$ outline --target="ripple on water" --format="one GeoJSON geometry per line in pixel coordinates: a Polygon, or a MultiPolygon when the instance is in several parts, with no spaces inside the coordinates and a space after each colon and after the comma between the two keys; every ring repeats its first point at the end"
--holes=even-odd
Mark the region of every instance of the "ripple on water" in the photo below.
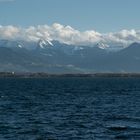
{"type": "Polygon", "coordinates": [[[94,78],[58,78],[36,79],[0,79],[0,140],[23,140],[21,139],[38,140],[105,140],[139,140],[140,138],[140,78],[94,78]]]}

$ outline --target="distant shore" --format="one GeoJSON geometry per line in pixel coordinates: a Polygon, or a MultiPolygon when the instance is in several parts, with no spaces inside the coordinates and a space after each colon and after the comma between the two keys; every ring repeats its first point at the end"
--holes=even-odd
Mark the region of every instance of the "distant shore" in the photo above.
{"type": "Polygon", "coordinates": [[[76,74],[57,74],[41,73],[42,72],[38,73],[24,73],[8,72],[0,72],[0,78],[40,78],[55,77],[140,77],[140,73],[100,73],[84,74],[80,73],[76,74]]]}

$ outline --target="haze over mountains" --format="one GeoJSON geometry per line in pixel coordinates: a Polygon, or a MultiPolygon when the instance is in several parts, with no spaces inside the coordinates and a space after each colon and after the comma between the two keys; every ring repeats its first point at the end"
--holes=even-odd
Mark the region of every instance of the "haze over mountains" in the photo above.
{"type": "Polygon", "coordinates": [[[130,30],[131,31],[124,30],[117,33],[100,34],[100,33],[93,31],[89,31],[81,32],[76,30],[69,26],[64,26],[59,24],[55,24],[51,26],[46,25],[35,27],[30,27],[26,29],[22,29],[17,27],[11,26],[0,26],[0,71],[4,71],[27,72],[37,72],[60,73],[83,73],[106,72],[140,72],[140,31],[130,30]]]}

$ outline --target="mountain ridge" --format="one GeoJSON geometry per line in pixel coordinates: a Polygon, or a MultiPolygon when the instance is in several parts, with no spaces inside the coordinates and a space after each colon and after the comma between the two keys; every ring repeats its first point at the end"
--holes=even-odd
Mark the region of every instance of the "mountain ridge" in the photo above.
{"type": "Polygon", "coordinates": [[[60,73],[82,73],[105,72],[140,72],[140,43],[135,42],[131,44],[127,47],[122,49],[120,49],[113,51],[108,51],[109,46],[105,44],[100,43],[96,44],[93,46],[84,46],[70,45],[58,42],[59,41],[49,41],[40,39],[37,43],[33,42],[18,41],[0,40],[0,71],[4,71],[8,72],[12,71],[19,72],[37,72],[60,73]]]}

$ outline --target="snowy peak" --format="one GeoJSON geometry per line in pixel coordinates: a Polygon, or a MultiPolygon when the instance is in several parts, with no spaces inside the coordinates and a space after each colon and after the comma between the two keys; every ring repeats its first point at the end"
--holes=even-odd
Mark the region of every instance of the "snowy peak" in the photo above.
{"type": "Polygon", "coordinates": [[[45,48],[52,47],[53,45],[51,41],[47,40],[40,39],[38,42],[40,48],[44,49],[45,48]]]}
{"type": "Polygon", "coordinates": [[[19,41],[5,40],[0,40],[0,47],[14,48],[23,48],[23,47],[19,41]]]}
{"type": "Polygon", "coordinates": [[[97,47],[101,49],[105,49],[109,48],[109,45],[99,42],[97,45],[97,47]]]}
{"type": "Polygon", "coordinates": [[[17,46],[18,48],[22,48],[24,47],[20,44],[18,44],[17,46]]]}

